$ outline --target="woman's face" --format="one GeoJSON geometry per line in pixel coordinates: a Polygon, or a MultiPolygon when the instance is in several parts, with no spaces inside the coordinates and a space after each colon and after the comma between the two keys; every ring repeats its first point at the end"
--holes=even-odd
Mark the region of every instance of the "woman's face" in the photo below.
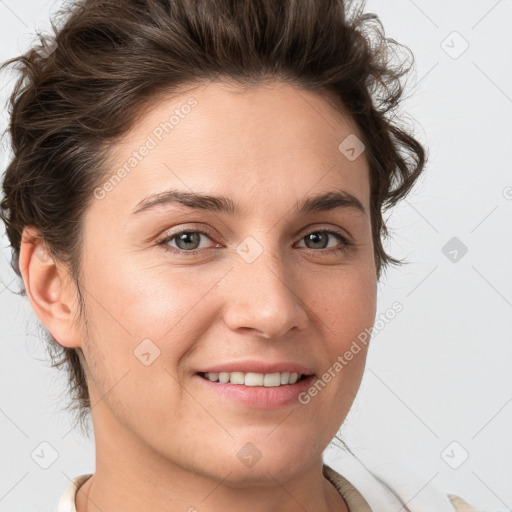
{"type": "Polygon", "coordinates": [[[371,231],[368,164],[357,143],[355,125],[319,95],[281,83],[244,90],[227,84],[211,83],[157,103],[143,115],[127,136],[113,146],[110,171],[117,176],[98,188],[85,218],[85,239],[82,266],[82,291],[86,304],[88,329],[80,344],[86,361],[97,449],[109,452],[119,464],[132,460],[142,468],[146,464],[174,464],[191,471],[233,483],[267,481],[270,475],[298,473],[318,460],[344,420],[359,387],[366,356],[364,344],[348,363],[345,355],[359,334],[373,325],[376,308],[376,274],[371,231]],[[261,387],[209,382],[198,373],[209,370],[266,373],[293,370],[292,363],[315,374],[304,384],[261,387]],[[171,200],[148,207],[147,198],[172,191],[184,194],[227,198],[223,200],[189,199],[188,206],[171,200]],[[310,202],[311,198],[328,193],[339,194],[347,200],[310,202]],[[314,392],[309,392],[317,379],[323,382],[314,392]],[[223,394],[228,389],[243,390],[238,394],[223,394]],[[331,379],[321,377],[330,370],[331,379]]]}

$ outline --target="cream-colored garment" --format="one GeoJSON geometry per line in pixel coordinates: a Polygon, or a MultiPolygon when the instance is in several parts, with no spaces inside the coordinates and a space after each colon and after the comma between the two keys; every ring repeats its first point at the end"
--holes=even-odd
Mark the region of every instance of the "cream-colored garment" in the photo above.
{"type": "MultiPolygon", "coordinates": [[[[350,512],[373,512],[367,502],[358,490],[344,477],[324,463],[323,468],[323,474],[335,487],[346,502],[350,512]]],[[[58,507],[56,512],[76,512],[75,500],[77,491],[92,474],[84,474],[76,477],[68,484],[59,502],[58,507]]],[[[459,497],[454,495],[448,495],[449,498],[456,512],[479,512],[472,507],[459,497]]]]}
{"type": "MultiPolygon", "coordinates": [[[[323,474],[336,488],[347,504],[350,512],[372,512],[372,510],[362,495],[347,479],[338,473],[329,466],[324,463],[323,468],[323,474]]],[[[449,499],[456,512],[479,512],[459,497],[454,495],[448,494],[449,499]]]]}
{"type": "Polygon", "coordinates": [[[84,474],[76,477],[68,484],[60,500],[57,508],[57,512],[76,512],[76,504],[75,500],[77,491],[93,474],[84,474]]]}

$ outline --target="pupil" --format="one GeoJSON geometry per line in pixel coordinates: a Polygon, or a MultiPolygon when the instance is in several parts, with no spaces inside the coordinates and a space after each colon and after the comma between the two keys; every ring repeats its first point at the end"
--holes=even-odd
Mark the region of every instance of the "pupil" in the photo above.
{"type": "MultiPolygon", "coordinates": [[[[200,234],[198,233],[193,233],[189,232],[191,233],[183,233],[180,235],[178,237],[179,242],[183,242],[194,245],[194,243],[198,243],[200,234]],[[190,238],[192,238],[192,243],[186,240],[190,238]],[[195,237],[195,242],[194,240],[195,237]]],[[[187,249],[191,249],[191,247],[184,246],[186,247],[181,247],[179,248],[187,249]]]]}
{"type": "Polygon", "coordinates": [[[327,233],[315,233],[308,235],[308,237],[309,241],[313,241],[313,243],[317,243],[319,238],[320,240],[323,236],[325,238],[327,237],[327,233]]]}

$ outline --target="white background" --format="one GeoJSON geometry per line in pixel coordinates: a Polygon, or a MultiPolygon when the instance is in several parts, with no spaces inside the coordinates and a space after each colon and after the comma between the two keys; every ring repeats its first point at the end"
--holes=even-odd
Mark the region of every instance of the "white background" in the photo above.
{"type": "MultiPolygon", "coordinates": [[[[341,431],[348,445],[366,465],[397,488],[411,507],[433,488],[457,494],[476,507],[488,511],[503,511],[512,509],[512,190],[512,30],[512,0],[463,0],[369,0],[367,10],[379,14],[388,35],[411,48],[417,68],[409,83],[409,99],[404,107],[416,128],[416,136],[429,147],[429,160],[426,173],[412,193],[388,218],[393,238],[386,247],[396,257],[406,257],[410,264],[388,270],[379,287],[377,317],[398,300],[404,309],[374,337],[361,390],[341,431]],[[457,237],[469,251],[454,263],[441,250],[452,237],[457,237]],[[399,482],[406,474],[415,483],[406,487],[399,482]],[[450,467],[460,461],[466,453],[470,456],[457,470],[450,467]],[[454,441],[452,446],[443,460],[442,452],[454,441]],[[466,41],[469,46],[460,56],[466,41]]],[[[8,238],[2,236],[1,282],[0,301],[0,511],[20,512],[53,510],[70,477],[94,471],[94,441],[70,430],[69,414],[61,411],[65,389],[63,375],[49,367],[37,328],[37,320],[27,301],[11,292],[19,288],[9,262],[8,238]],[[58,451],[58,458],[47,470],[37,466],[30,454],[45,440],[58,451]]],[[[21,53],[33,39],[34,29],[48,27],[48,14],[60,6],[59,2],[0,0],[0,61],[21,53]]],[[[9,74],[1,76],[2,131],[6,121],[5,101],[13,83],[9,74]]],[[[341,451],[329,449],[325,456],[337,468],[344,467],[341,451]]],[[[7,161],[4,140],[0,160],[2,173],[7,161]]]]}

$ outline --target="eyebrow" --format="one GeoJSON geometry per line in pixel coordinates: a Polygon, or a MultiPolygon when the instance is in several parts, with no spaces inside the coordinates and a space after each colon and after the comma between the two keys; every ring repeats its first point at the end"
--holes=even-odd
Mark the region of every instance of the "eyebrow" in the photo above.
{"type": "MultiPolygon", "coordinates": [[[[215,196],[178,190],[168,190],[163,192],[152,194],[140,201],[133,211],[132,215],[146,212],[159,206],[180,204],[189,208],[220,213],[225,213],[232,216],[242,216],[242,208],[227,196],[215,196]]],[[[351,209],[366,216],[366,211],[359,199],[347,191],[336,190],[305,198],[296,207],[297,215],[302,216],[317,212],[329,211],[337,209],[351,209]]]]}

